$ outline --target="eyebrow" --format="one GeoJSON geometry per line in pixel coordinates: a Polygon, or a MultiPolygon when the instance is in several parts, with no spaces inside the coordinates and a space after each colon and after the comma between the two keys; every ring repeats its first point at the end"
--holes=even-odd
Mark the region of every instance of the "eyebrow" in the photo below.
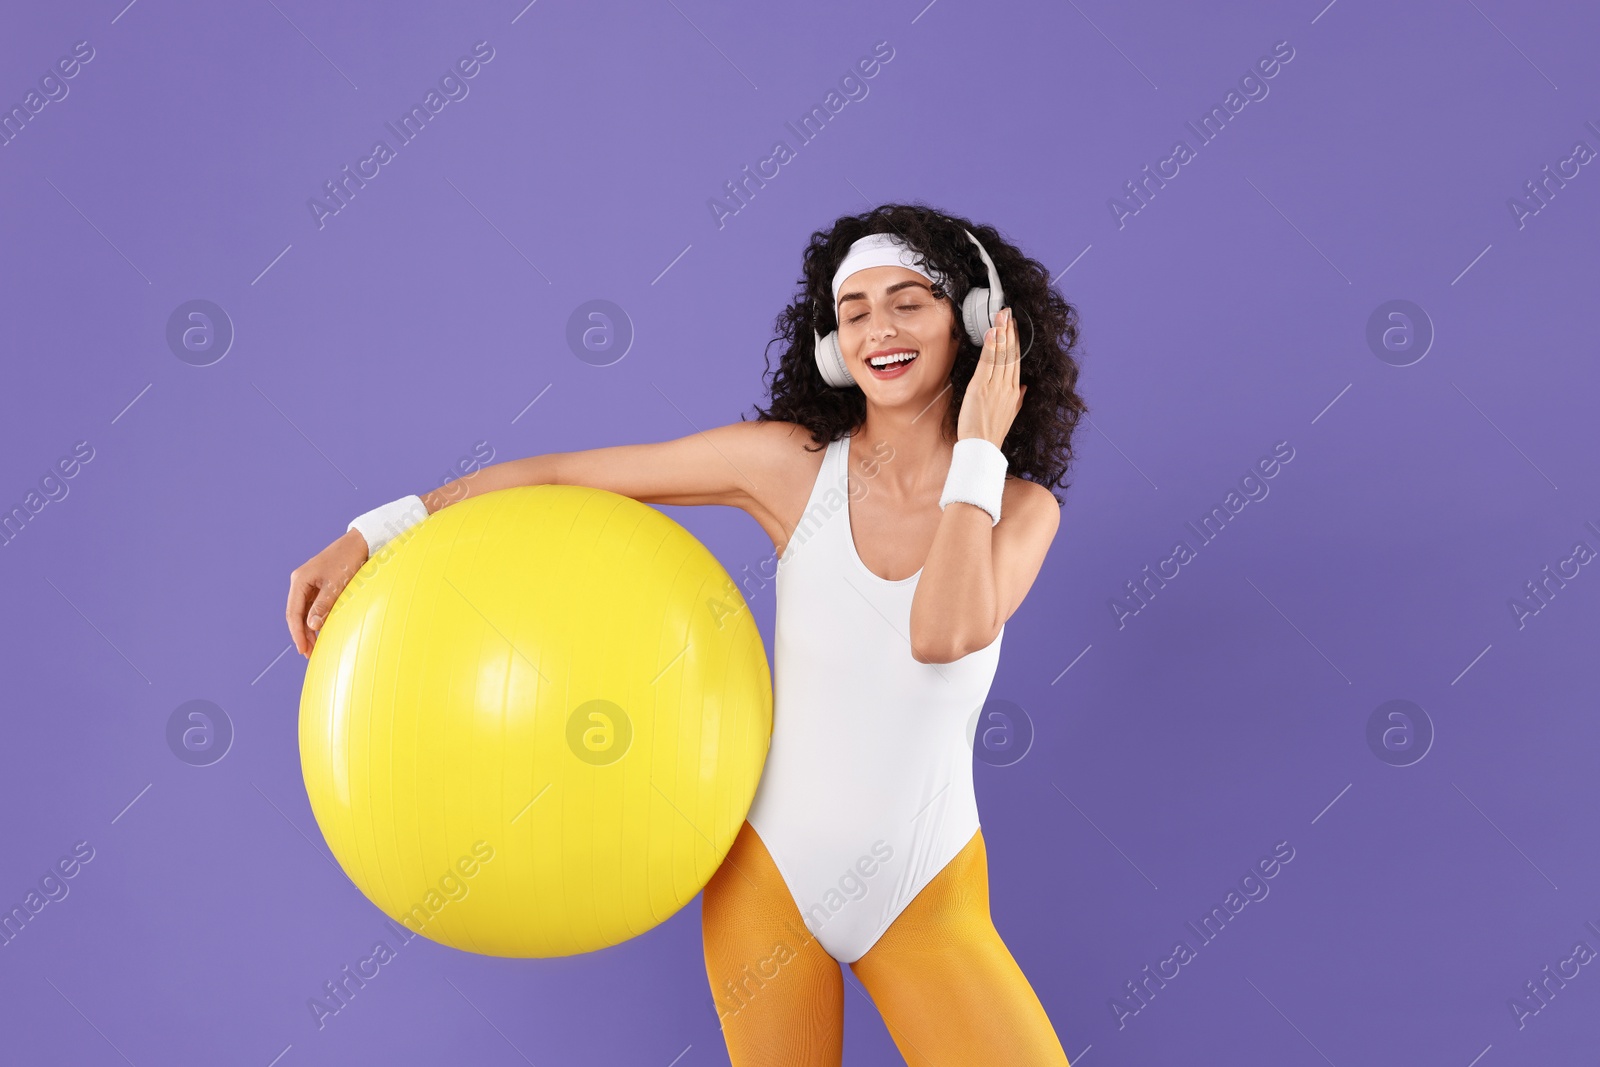
{"type": "MultiPolygon", "coordinates": [[[[916,286],[926,289],[932,296],[932,290],[926,283],[918,280],[906,280],[889,286],[885,291],[885,295],[891,295],[904,288],[916,286]]],[[[837,306],[842,306],[843,304],[852,300],[865,300],[867,294],[863,291],[854,291],[841,294],[837,306]]]]}

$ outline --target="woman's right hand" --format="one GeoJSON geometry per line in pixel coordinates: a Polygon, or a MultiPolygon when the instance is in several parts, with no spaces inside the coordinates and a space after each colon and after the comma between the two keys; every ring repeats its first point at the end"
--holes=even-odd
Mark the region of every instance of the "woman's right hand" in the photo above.
{"type": "Polygon", "coordinates": [[[364,536],[357,529],[349,531],[291,573],[286,616],[291,637],[296,648],[304,656],[309,656],[318,633],[340,593],[369,557],[364,536]]]}

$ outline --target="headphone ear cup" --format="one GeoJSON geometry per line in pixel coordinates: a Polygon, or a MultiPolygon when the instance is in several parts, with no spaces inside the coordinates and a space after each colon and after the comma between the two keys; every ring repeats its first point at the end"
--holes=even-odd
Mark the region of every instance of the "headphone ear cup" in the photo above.
{"type": "Polygon", "coordinates": [[[989,286],[969,289],[963,301],[963,317],[969,336],[975,345],[983,346],[985,333],[995,325],[995,317],[1005,305],[1005,296],[996,266],[980,241],[969,231],[963,231],[971,243],[975,246],[984,265],[989,286]]]}
{"type": "Polygon", "coordinates": [[[968,290],[963,300],[962,317],[969,337],[980,349],[984,342],[986,333],[994,324],[994,312],[990,307],[990,289],[982,287],[975,287],[968,290]]]}
{"type": "Polygon", "coordinates": [[[814,330],[815,344],[814,348],[816,364],[824,380],[829,385],[841,389],[856,383],[843,358],[838,342],[837,331],[833,331],[824,337],[814,330]]]}

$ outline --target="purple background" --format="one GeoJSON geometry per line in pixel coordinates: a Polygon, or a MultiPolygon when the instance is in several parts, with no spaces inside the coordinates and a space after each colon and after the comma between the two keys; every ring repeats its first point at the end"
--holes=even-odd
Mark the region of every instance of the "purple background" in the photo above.
{"type": "MultiPolygon", "coordinates": [[[[95,56],[0,154],[4,417],[0,424],[0,508],[14,508],[79,440],[95,455],[0,551],[5,613],[0,909],[10,910],[81,839],[95,856],[0,953],[0,1060],[32,1064],[726,1064],[703,970],[698,899],[644,937],[588,956],[545,961],[484,958],[416,940],[319,1031],[306,1001],[385,933],[382,916],[332,864],[300,780],[295,717],[304,661],[290,650],[282,614],[288,574],[371,505],[434,487],[481,440],[501,458],[677,437],[753,411],[772,319],[792,293],[808,233],[877,202],[917,199],[994,225],[1047,267],[1083,315],[1086,421],[1058,539],[1008,634],[993,697],[1023,707],[1037,736],[1020,763],[975,766],[997,925],[1041,997],[1074,1064],[1570,1064],[1600,1055],[1600,965],[1588,965],[1520,1029],[1507,1002],[1582,941],[1600,950],[1595,642],[1600,580],[1587,565],[1520,628],[1509,602],[1581,540],[1600,548],[1593,316],[1600,175],[1586,165],[1520,228],[1507,202],[1581,140],[1600,149],[1595,13],[1560,4],[983,4],[504,3],[318,5],[299,0],[11,5],[0,28],[0,105],[9,110],[80,39],[95,56]],[[319,229],[306,203],[481,40],[495,55],[420,135],[319,229]],[[1281,840],[1296,850],[1271,887],[1121,1028],[1109,1004],[1281,840]],[[1281,440],[1295,458],[1122,629],[1108,605],[1281,440]],[[164,337],[173,310],[196,297],[221,305],[238,333],[224,359],[200,368],[178,359],[164,337]],[[168,748],[167,719],[191,698],[219,704],[237,732],[225,759],[196,768],[168,748]],[[1367,745],[1367,719],[1391,698],[1417,702],[1437,735],[1421,762],[1397,768],[1367,745]],[[568,347],[568,317],[591,298],[619,304],[637,334],[624,359],[596,367],[568,347]],[[1368,347],[1367,319],[1392,298],[1417,303],[1437,334],[1425,359],[1396,367],[1368,347]],[[895,55],[808,145],[786,129],[882,40],[895,55]],[[1283,40],[1295,55],[1209,145],[1187,129],[1283,40]],[[1108,202],[1183,136],[1197,157],[1119,228],[1108,202]],[[797,156],[719,227],[707,203],[782,138],[797,156]]],[[[736,573],[772,553],[758,525],[733,510],[666,508],[736,573]]],[[[899,1063],[878,1015],[848,972],[846,1063],[899,1063]]],[[[771,648],[771,591],[751,597],[771,648]]]]}

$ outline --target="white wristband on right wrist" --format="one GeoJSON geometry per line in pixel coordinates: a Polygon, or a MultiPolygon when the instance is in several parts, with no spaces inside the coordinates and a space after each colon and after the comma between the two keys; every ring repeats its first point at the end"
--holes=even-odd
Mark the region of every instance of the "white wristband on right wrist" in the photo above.
{"type": "Polygon", "coordinates": [[[999,524],[1001,514],[1001,503],[1008,462],[1002,450],[984,438],[967,438],[956,441],[951,464],[940,500],[941,509],[954,502],[966,502],[983,509],[992,516],[991,526],[999,524]]]}
{"type": "Polygon", "coordinates": [[[350,522],[346,530],[358,530],[367,542],[369,560],[389,542],[428,517],[427,507],[418,495],[409,495],[366,512],[350,522]]]}

